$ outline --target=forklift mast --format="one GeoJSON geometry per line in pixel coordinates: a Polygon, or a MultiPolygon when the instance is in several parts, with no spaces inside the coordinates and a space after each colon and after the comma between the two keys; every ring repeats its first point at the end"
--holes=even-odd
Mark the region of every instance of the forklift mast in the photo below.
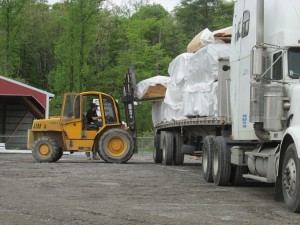
{"type": "Polygon", "coordinates": [[[136,130],[136,125],[134,107],[134,91],[136,86],[136,82],[133,65],[131,65],[128,71],[125,76],[122,94],[122,103],[124,104],[127,127],[129,128],[133,139],[135,143],[135,151],[133,152],[137,153],[137,146],[136,141],[137,137],[136,130]]]}

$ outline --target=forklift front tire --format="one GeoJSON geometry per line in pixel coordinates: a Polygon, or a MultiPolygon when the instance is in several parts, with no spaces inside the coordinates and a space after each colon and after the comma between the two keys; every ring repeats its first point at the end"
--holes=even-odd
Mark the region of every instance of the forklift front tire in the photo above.
{"type": "Polygon", "coordinates": [[[34,143],[32,151],[33,156],[36,161],[41,163],[46,162],[50,163],[53,162],[57,161],[60,157],[60,149],[59,149],[57,144],[53,138],[47,136],[43,136],[43,137],[37,139],[34,143]]]}

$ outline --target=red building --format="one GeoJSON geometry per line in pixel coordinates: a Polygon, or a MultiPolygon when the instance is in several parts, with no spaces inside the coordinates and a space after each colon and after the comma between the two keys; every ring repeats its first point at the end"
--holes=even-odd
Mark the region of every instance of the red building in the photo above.
{"type": "Polygon", "coordinates": [[[32,122],[34,118],[40,119],[49,117],[49,100],[55,96],[47,92],[13,80],[2,76],[0,76],[0,143],[5,143],[6,148],[22,149],[26,149],[27,135],[27,130],[31,128],[32,122]]]}

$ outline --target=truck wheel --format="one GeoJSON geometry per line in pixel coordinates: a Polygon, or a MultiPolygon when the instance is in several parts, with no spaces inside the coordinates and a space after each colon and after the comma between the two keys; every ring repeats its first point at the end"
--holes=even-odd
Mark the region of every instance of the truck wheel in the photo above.
{"type": "Polygon", "coordinates": [[[183,142],[183,136],[182,138],[181,134],[175,134],[174,141],[174,165],[182,165],[184,161],[184,155],[185,154],[181,153],[181,150],[183,142]]]}
{"type": "Polygon", "coordinates": [[[132,157],[134,149],[134,143],[132,138],[129,133],[119,128],[113,128],[104,132],[101,136],[99,140],[98,147],[98,152],[100,156],[104,161],[112,163],[125,163],[132,157]]]}
{"type": "Polygon", "coordinates": [[[247,166],[241,166],[235,165],[231,170],[231,182],[230,180],[231,185],[236,186],[244,186],[246,182],[246,178],[245,178],[241,175],[249,173],[248,172],[248,170],[247,166]]]}
{"type": "Polygon", "coordinates": [[[216,137],[213,148],[213,179],[215,184],[219,186],[225,186],[229,185],[230,178],[231,172],[231,163],[226,160],[226,142],[224,138],[220,136],[216,137]]]}
{"type": "Polygon", "coordinates": [[[44,136],[42,137],[37,139],[34,143],[32,151],[33,156],[36,161],[41,163],[46,162],[50,163],[53,162],[57,161],[59,157],[60,151],[55,140],[50,137],[46,136],[44,136]]]}
{"type": "Polygon", "coordinates": [[[213,146],[214,144],[215,136],[206,136],[204,139],[203,143],[202,154],[202,167],[203,177],[205,181],[209,182],[213,182],[212,163],[213,146]]]}
{"type": "Polygon", "coordinates": [[[153,158],[155,163],[162,163],[163,158],[162,153],[162,149],[160,147],[160,136],[161,138],[160,134],[155,134],[154,139],[154,143],[153,158]]]}
{"type": "Polygon", "coordinates": [[[300,179],[299,181],[300,173],[300,160],[298,159],[297,152],[295,145],[296,144],[291,144],[287,149],[284,159],[283,163],[282,172],[282,185],[284,201],[288,209],[289,209],[294,212],[300,212],[300,179]]]}
{"type": "Polygon", "coordinates": [[[166,133],[163,140],[163,150],[162,148],[163,156],[163,162],[162,160],[163,165],[172,165],[173,163],[173,149],[174,137],[173,133],[169,132],[166,132],[166,133]]]}

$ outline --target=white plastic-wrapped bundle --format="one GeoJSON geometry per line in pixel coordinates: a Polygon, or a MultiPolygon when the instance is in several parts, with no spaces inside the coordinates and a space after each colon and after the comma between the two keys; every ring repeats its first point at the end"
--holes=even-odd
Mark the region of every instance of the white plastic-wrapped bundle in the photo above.
{"type": "Polygon", "coordinates": [[[185,83],[183,82],[182,82],[178,84],[172,83],[170,83],[167,88],[165,97],[164,102],[171,107],[176,110],[180,110],[182,108],[183,100],[183,91],[185,83]]]}
{"type": "Polygon", "coordinates": [[[171,80],[167,87],[166,94],[164,101],[153,107],[153,120],[154,124],[174,120],[180,120],[192,116],[216,116],[218,107],[217,104],[217,87],[218,73],[218,59],[222,57],[229,57],[230,53],[230,45],[222,43],[216,43],[203,47],[194,54],[185,53],[175,58],[169,66],[169,71],[171,80]]]}
{"type": "Polygon", "coordinates": [[[164,102],[155,102],[152,106],[152,120],[154,125],[156,125],[160,123],[161,122],[165,122],[164,117],[163,119],[161,114],[164,109],[162,107],[162,103],[164,102]]]}
{"type": "Polygon", "coordinates": [[[184,80],[187,76],[188,70],[187,71],[189,60],[193,55],[193,53],[183,53],[175,58],[169,65],[168,72],[171,78],[171,79],[170,83],[177,84],[184,82],[184,80]]]}
{"type": "Polygon", "coordinates": [[[223,57],[229,57],[230,51],[230,44],[210,44],[196,52],[190,59],[188,65],[188,75],[186,78],[186,84],[184,89],[183,100],[183,111],[184,116],[212,116],[216,115],[217,104],[216,102],[217,100],[214,96],[216,91],[213,86],[215,81],[218,79],[218,58],[223,57]]]}
{"type": "Polygon", "coordinates": [[[180,120],[184,118],[183,115],[183,111],[182,113],[181,109],[174,109],[163,101],[159,102],[155,102],[152,107],[152,120],[154,125],[156,125],[162,122],[170,121],[175,120],[180,120]]]}
{"type": "Polygon", "coordinates": [[[185,77],[187,85],[185,91],[193,92],[198,91],[202,91],[204,92],[211,91],[213,82],[218,79],[218,59],[222,57],[222,58],[229,57],[230,51],[230,44],[211,44],[204,47],[191,56],[189,60],[187,76],[185,77]]]}
{"type": "Polygon", "coordinates": [[[186,92],[186,90],[183,94],[183,112],[184,116],[190,117],[193,116],[213,116],[214,114],[214,103],[213,94],[210,92],[186,92]]]}
{"type": "Polygon", "coordinates": [[[149,87],[159,85],[163,85],[164,87],[168,87],[167,86],[170,81],[170,77],[165,76],[161,76],[159,75],[142,81],[137,84],[136,89],[136,96],[138,99],[142,99],[145,94],[149,88],[149,87]]]}

